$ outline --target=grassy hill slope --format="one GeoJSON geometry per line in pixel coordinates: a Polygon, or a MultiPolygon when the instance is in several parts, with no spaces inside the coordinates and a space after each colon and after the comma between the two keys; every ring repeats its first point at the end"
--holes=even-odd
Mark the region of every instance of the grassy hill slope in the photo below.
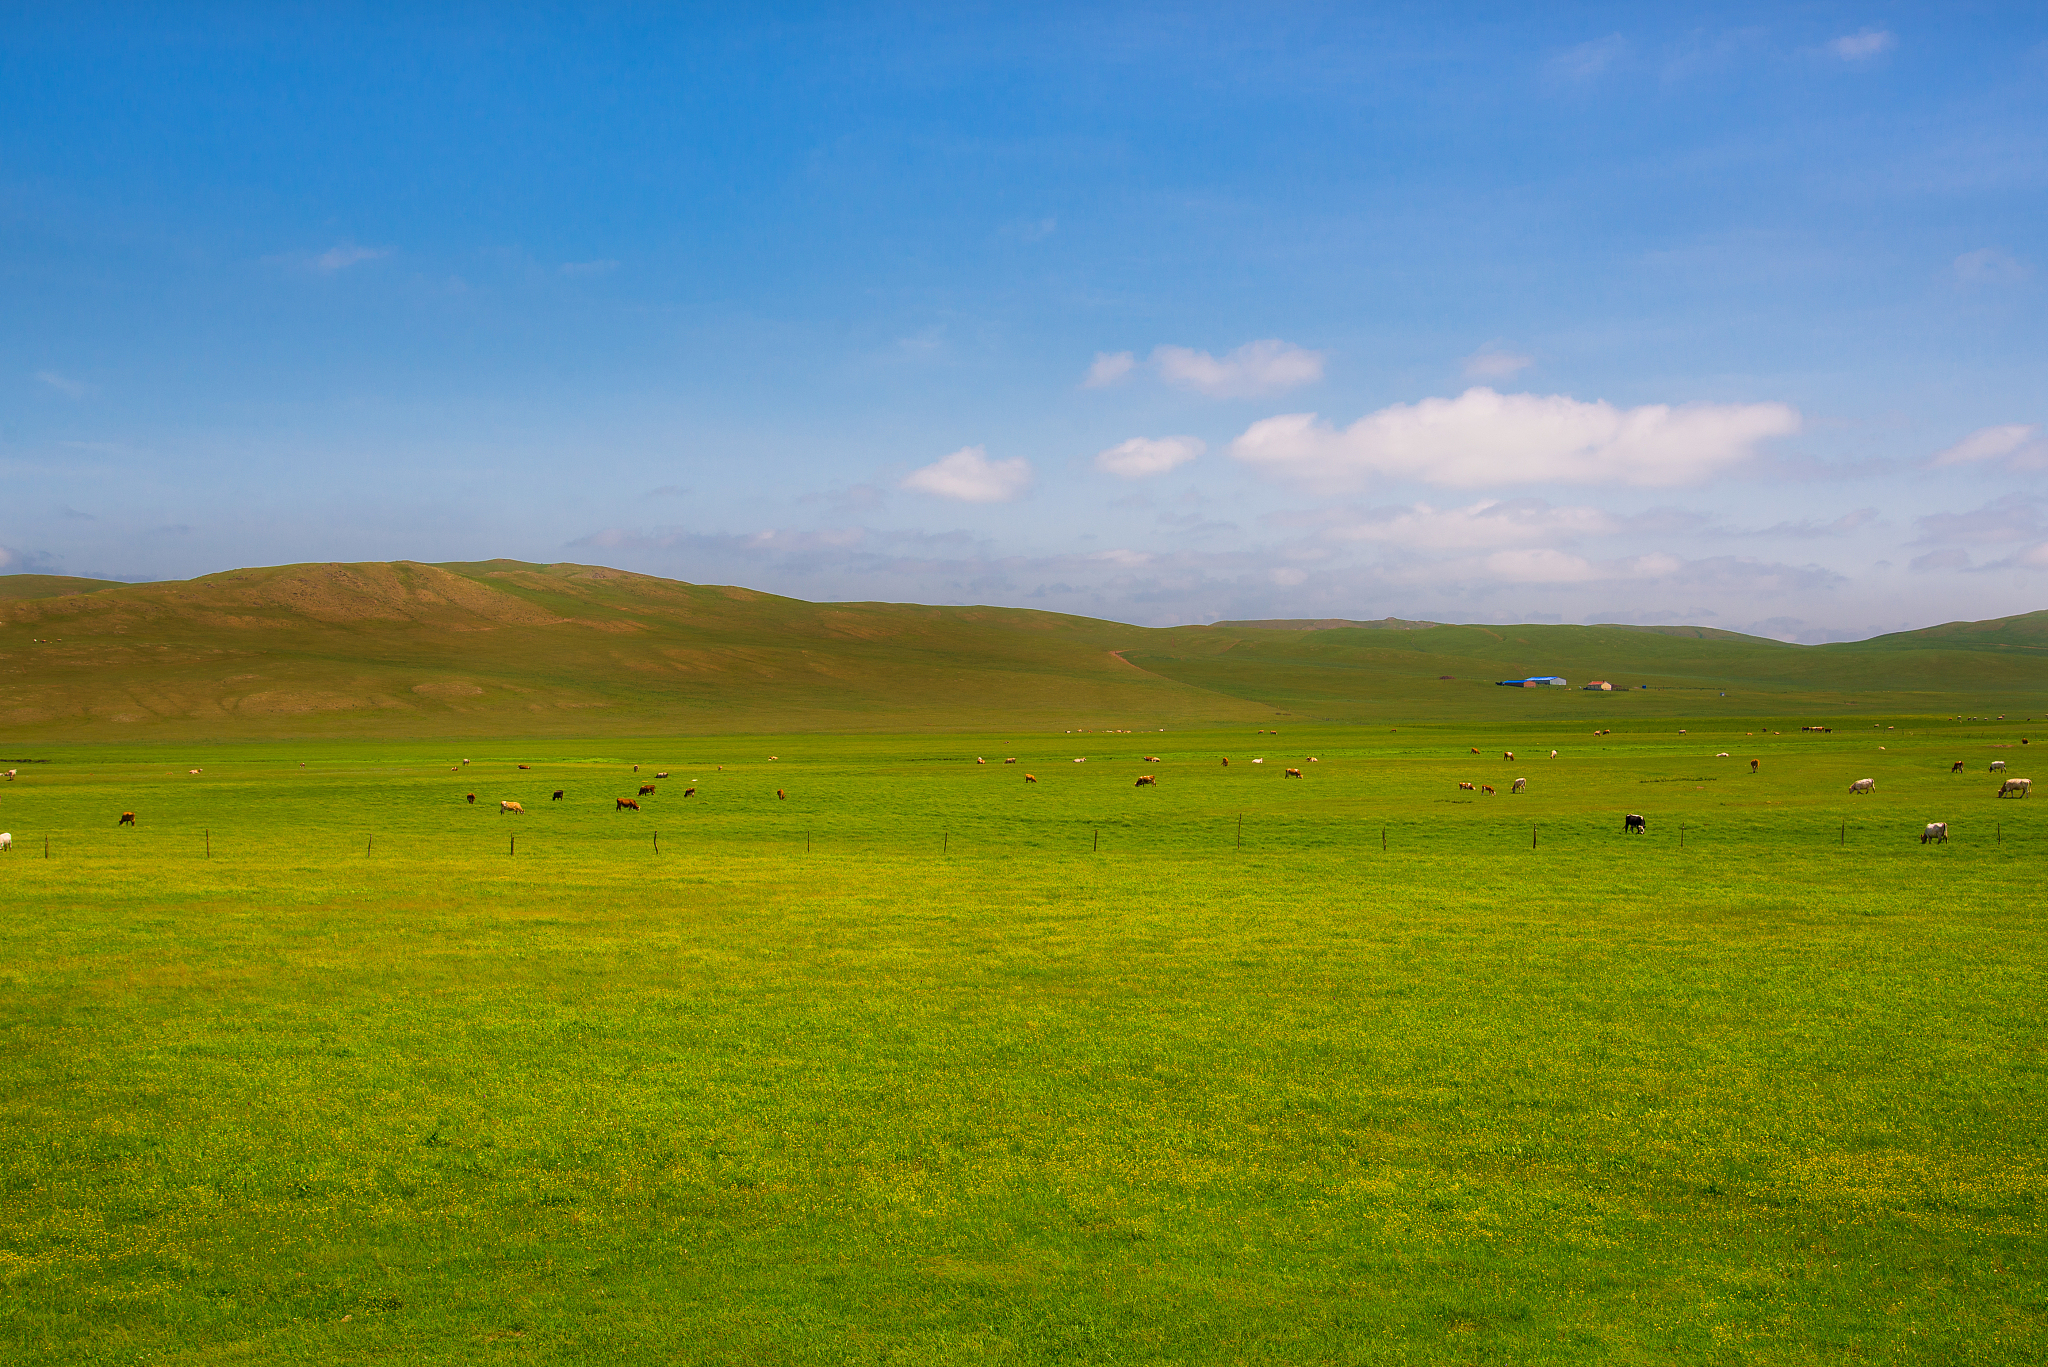
{"type": "Polygon", "coordinates": [[[1416,622],[1272,622],[1157,629],[1024,609],[806,602],[734,587],[696,585],[589,565],[492,562],[290,565],[136,586],[28,575],[0,579],[0,733],[22,738],[637,734],[710,731],[1138,728],[1311,719],[1399,724],[1402,720],[1780,713],[1859,706],[1918,712],[2023,711],[2048,705],[2048,614],[1942,626],[1843,646],[1803,647],[1696,627],[1450,625],[1416,622]],[[1609,679],[1627,695],[1493,688],[1493,680],[1532,674],[1609,679]]]}

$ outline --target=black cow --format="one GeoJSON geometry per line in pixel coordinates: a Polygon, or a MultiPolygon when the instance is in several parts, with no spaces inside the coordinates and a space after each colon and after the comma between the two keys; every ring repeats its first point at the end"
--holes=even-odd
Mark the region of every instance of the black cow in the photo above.
{"type": "Polygon", "coordinates": [[[564,790],[554,790],[551,800],[558,801],[564,799],[564,790]]]}
{"type": "Polygon", "coordinates": [[[1646,833],[1646,821],[1643,816],[1636,814],[1626,814],[1625,819],[1625,833],[1634,833],[1639,834],[1646,833]]]}

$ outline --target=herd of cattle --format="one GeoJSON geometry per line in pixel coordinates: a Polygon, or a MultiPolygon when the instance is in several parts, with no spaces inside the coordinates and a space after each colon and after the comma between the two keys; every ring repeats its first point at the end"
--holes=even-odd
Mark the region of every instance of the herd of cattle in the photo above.
{"type": "MultiPolygon", "coordinates": [[[[2004,778],[1996,795],[2000,798],[2030,796],[2031,778],[2004,778]]],[[[653,795],[657,790],[656,783],[640,783],[635,798],[614,798],[615,811],[641,811],[638,798],[653,795]]],[[[1927,823],[1920,837],[1922,844],[1933,842],[1945,843],[1949,837],[1948,822],[1927,823]]],[[[1624,819],[1624,834],[1644,834],[1647,830],[1646,817],[1630,812],[1624,819]]],[[[1850,783],[1849,790],[1852,795],[1875,794],[1876,782],[1874,778],[1862,778],[1850,783]]],[[[1492,796],[1496,790],[1492,785],[1461,781],[1457,785],[1459,790],[1492,796]]],[[[524,815],[525,809],[520,801],[504,800],[498,803],[499,815],[524,815]]],[[[1157,787],[1157,774],[1146,773],[1136,777],[1134,787],[1157,787]]],[[[1526,792],[1527,778],[1517,777],[1512,780],[1510,793],[1519,794],[1526,792]]],[[[123,811],[116,825],[136,826],[136,814],[132,811],[123,811]]],[[[13,842],[11,833],[0,831],[0,851],[11,850],[13,842]]],[[[1990,761],[1989,772],[2000,773],[2006,769],[2006,761],[1990,761]]],[[[1285,768],[1285,778],[1303,778],[1303,769],[1285,768]]],[[[1949,772],[1953,774],[1966,771],[1965,761],[1955,760],[1949,772]]],[[[697,786],[684,788],[682,796],[688,799],[697,795],[697,786]]],[[[564,801],[565,789],[552,791],[551,801],[564,801]]],[[[1025,783],[1035,784],[1039,781],[1034,774],[1026,773],[1022,776],[1025,783]]],[[[1750,759],[1750,773],[1759,773],[1760,761],[1750,759]]],[[[1160,762],[1161,756],[1150,755],[1143,757],[1147,763],[1160,762]]],[[[467,804],[477,803],[476,793],[465,794],[467,804]]],[[[1513,751],[1505,751],[1502,760],[1513,762],[1513,751]]],[[[786,800],[786,791],[777,788],[775,797],[786,800]]],[[[1018,764],[1014,756],[1003,759],[1005,765],[1018,764]]],[[[658,771],[655,778],[668,779],[668,771],[658,771]]],[[[1319,758],[1310,756],[1304,762],[1317,763],[1319,758]]],[[[16,771],[5,772],[5,778],[13,779],[16,771]]],[[[1220,762],[1225,768],[1231,764],[1227,757],[1220,762]]],[[[987,764],[986,758],[977,758],[976,764],[987,764]]],[[[1264,764],[1264,759],[1253,759],[1252,764],[1264,764]]],[[[519,764],[518,769],[527,770],[529,765],[519,764]]],[[[1476,747],[1469,753],[1480,754],[1476,747]]]]}

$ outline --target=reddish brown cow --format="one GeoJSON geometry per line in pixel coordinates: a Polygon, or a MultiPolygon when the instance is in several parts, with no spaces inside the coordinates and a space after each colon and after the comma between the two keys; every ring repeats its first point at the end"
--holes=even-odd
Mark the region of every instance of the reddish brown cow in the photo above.
{"type": "Polygon", "coordinates": [[[473,792],[466,795],[466,801],[473,806],[476,800],[476,796],[473,792]]]}
{"type": "Polygon", "coordinates": [[[1462,791],[1476,791],[1476,784],[1469,782],[1460,782],[1457,787],[1462,791]]]}
{"type": "Polygon", "coordinates": [[[129,812],[123,812],[118,820],[117,825],[136,826],[136,821],[135,814],[131,811],[129,812]]]}
{"type": "Polygon", "coordinates": [[[1034,784],[1038,781],[1034,775],[1027,773],[1023,776],[1025,782],[1034,784]]]}
{"type": "Polygon", "coordinates": [[[637,812],[641,810],[636,799],[624,798],[616,798],[615,803],[615,811],[630,810],[637,812]]]}
{"type": "Polygon", "coordinates": [[[1303,777],[1302,771],[1297,768],[1289,768],[1284,771],[1284,777],[1290,777],[1299,778],[1303,777]]]}
{"type": "Polygon", "coordinates": [[[1495,789],[1490,785],[1482,785],[1480,789],[1481,793],[1487,795],[1494,795],[1495,789]]]}
{"type": "Polygon", "coordinates": [[[692,797],[696,794],[697,790],[695,787],[688,787],[683,795],[687,798],[692,797]]]}
{"type": "Polygon", "coordinates": [[[1760,761],[1753,758],[1750,762],[1750,769],[1753,774],[1759,773],[1760,761]]]}
{"type": "Polygon", "coordinates": [[[784,790],[778,789],[776,793],[779,800],[786,800],[786,794],[784,790]]]}
{"type": "Polygon", "coordinates": [[[526,764],[520,764],[516,766],[520,770],[530,770],[531,766],[526,764]]]}
{"type": "Polygon", "coordinates": [[[653,795],[656,791],[656,786],[653,784],[640,784],[638,795],[653,795]]]}
{"type": "Polygon", "coordinates": [[[1952,763],[1951,773],[1962,772],[1965,767],[1965,761],[1961,760],[1957,760],[1952,763]]]}
{"type": "Polygon", "coordinates": [[[1138,777],[1135,782],[1134,786],[1156,786],[1156,775],[1144,775],[1138,777]]]}

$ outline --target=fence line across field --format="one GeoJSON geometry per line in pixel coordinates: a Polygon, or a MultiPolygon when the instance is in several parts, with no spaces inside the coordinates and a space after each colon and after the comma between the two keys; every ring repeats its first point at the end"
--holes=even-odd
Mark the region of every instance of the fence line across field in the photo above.
{"type": "MultiPolygon", "coordinates": [[[[1517,845],[1518,822],[1404,823],[1397,841],[1393,823],[1371,818],[1319,817],[1289,813],[1143,822],[1078,818],[1031,824],[993,820],[961,829],[958,822],[940,828],[942,854],[950,855],[951,835],[959,828],[965,853],[1081,852],[1166,854],[1314,852],[1399,856],[1405,852],[1507,850],[1517,845]],[[1373,850],[1371,825],[1380,824],[1378,850],[1373,850]]],[[[700,828],[684,839],[683,851],[769,852],[778,847],[876,853],[905,850],[909,832],[903,824],[769,827],[730,822],[700,828]]],[[[88,858],[129,854],[171,858],[181,847],[202,860],[214,859],[210,828],[149,827],[133,832],[94,828],[57,828],[43,833],[43,859],[88,858]]],[[[1673,849],[1747,848],[1767,833],[1774,844],[1801,843],[1849,848],[1849,823],[1840,820],[1835,831],[1780,819],[1660,822],[1653,817],[1646,834],[1668,836],[1673,849]],[[1786,841],[1804,829],[1808,841],[1786,841]]],[[[478,858],[490,845],[481,831],[360,832],[365,844],[360,858],[478,858]],[[387,854],[374,855],[381,837],[387,854]]],[[[528,830],[528,856],[643,850],[662,855],[659,831],[528,830]]],[[[222,856],[298,854],[317,864],[324,840],[350,841],[351,833],[262,830],[242,835],[224,829],[222,856]]],[[[1621,846],[1620,822],[1588,817],[1551,819],[1549,840],[1540,839],[1542,823],[1530,823],[1528,849],[1566,853],[1621,846]]],[[[1918,844],[1925,822],[1860,823],[1855,832],[1859,853],[1918,844]]],[[[1949,820],[1949,844],[1970,847],[1970,828],[1949,820]]],[[[520,832],[509,832],[501,857],[518,857],[520,832]]],[[[1993,820],[1992,842],[1975,842],[2003,848],[2003,820],[1993,820]]],[[[2042,839],[2042,832],[2016,828],[2016,845],[2042,839]]]]}

